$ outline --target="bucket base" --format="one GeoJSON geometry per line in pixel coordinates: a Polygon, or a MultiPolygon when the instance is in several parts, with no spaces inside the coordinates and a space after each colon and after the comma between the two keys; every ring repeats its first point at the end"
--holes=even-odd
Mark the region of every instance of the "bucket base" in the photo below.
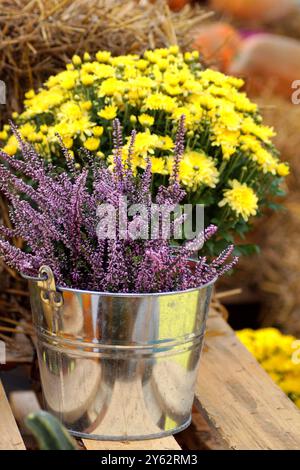
{"type": "Polygon", "coordinates": [[[133,436],[126,436],[122,435],[118,436],[112,436],[92,434],[88,434],[75,431],[68,429],[68,431],[72,436],[85,439],[104,441],[135,441],[156,439],[166,437],[171,435],[176,434],[188,428],[191,423],[192,418],[191,415],[185,423],[178,427],[168,431],[163,431],[159,433],[145,435],[133,436]]]}

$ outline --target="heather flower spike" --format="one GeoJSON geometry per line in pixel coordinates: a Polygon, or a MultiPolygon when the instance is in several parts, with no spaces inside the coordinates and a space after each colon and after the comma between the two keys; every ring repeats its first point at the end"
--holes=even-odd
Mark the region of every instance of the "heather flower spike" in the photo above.
{"type": "MultiPolygon", "coordinates": [[[[122,130],[118,120],[114,120],[114,170],[103,168],[97,159],[91,158],[88,168],[80,172],[76,168],[60,137],[58,138],[67,162],[68,172],[57,173],[28,143],[23,141],[16,127],[11,125],[24,159],[9,156],[0,151],[0,191],[10,202],[12,229],[0,225],[0,254],[8,265],[28,275],[37,275],[40,265],[49,265],[53,271],[58,285],[89,290],[119,292],[162,292],[183,290],[202,286],[229,270],[237,262],[237,258],[227,261],[232,254],[233,246],[229,246],[214,260],[210,262],[204,257],[198,256],[198,262],[194,268],[189,261],[191,255],[198,251],[199,246],[216,233],[217,227],[211,225],[191,241],[176,249],[172,245],[172,240],[166,240],[159,230],[157,239],[131,238],[131,228],[137,227],[143,228],[144,219],[138,214],[130,216],[128,226],[123,237],[117,230],[116,239],[100,238],[97,227],[101,219],[99,208],[109,204],[117,214],[120,209],[120,201],[125,197],[133,204],[144,203],[147,213],[147,220],[150,220],[151,202],[157,203],[160,221],[162,216],[161,208],[166,205],[172,208],[182,200],[185,194],[178,183],[178,170],[184,150],[184,116],[181,117],[174,152],[174,166],[168,187],[159,187],[156,196],[151,197],[152,172],[150,158],[143,173],[133,174],[132,163],[136,133],[132,131],[127,158],[123,163],[122,152],[122,130]],[[25,241],[24,251],[14,246],[11,240],[18,237],[25,241]]],[[[180,223],[180,217],[172,220],[173,228],[180,223]]]]}

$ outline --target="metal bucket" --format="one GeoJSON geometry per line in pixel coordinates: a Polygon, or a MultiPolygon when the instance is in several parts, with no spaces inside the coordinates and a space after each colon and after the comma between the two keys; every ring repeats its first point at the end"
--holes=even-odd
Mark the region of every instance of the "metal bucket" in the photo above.
{"type": "Polygon", "coordinates": [[[213,282],[200,288],[181,292],[157,294],[118,294],[91,292],[72,289],[56,288],[52,272],[48,267],[42,267],[40,271],[45,280],[29,279],[33,318],[37,336],[37,349],[43,392],[46,408],[58,417],[73,435],[86,438],[105,440],[132,440],[156,438],[176,433],[184,429],[190,424],[195,385],[213,282]]]}

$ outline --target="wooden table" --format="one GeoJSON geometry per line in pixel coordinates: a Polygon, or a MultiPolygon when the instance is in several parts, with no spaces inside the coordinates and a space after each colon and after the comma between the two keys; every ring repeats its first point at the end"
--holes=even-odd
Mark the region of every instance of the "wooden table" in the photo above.
{"type": "MultiPolygon", "coordinates": [[[[255,449],[289,450],[300,449],[300,411],[278,387],[239,341],[230,327],[218,314],[212,312],[210,316],[197,384],[192,424],[189,429],[173,437],[146,441],[120,442],[84,440],[79,444],[89,450],[142,450],[218,449],[257,450],[255,449]]],[[[25,449],[23,419],[29,412],[38,410],[39,404],[33,391],[14,392],[9,396],[9,402],[0,383],[0,449],[25,449]]]]}

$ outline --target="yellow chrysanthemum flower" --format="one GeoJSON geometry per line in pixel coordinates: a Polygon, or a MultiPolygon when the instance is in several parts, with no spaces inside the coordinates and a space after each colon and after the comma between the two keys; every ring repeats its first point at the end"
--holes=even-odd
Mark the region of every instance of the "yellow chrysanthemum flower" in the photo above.
{"type": "Polygon", "coordinates": [[[110,96],[121,93],[125,93],[125,92],[128,88],[128,84],[125,82],[117,79],[113,77],[107,79],[102,82],[99,89],[98,94],[99,97],[110,96]]]}
{"type": "Polygon", "coordinates": [[[172,96],[180,95],[183,94],[184,91],[181,86],[177,85],[170,85],[166,83],[164,86],[166,93],[172,96]]]}
{"type": "Polygon", "coordinates": [[[280,163],[278,164],[277,165],[277,174],[282,177],[288,176],[290,172],[290,169],[288,165],[284,163],[280,163]]]}
{"type": "Polygon", "coordinates": [[[146,98],[145,103],[145,107],[146,109],[157,110],[163,110],[167,112],[172,112],[176,107],[176,102],[174,98],[167,96],[160,92],[151,95],[146,98]]]}
{"type": "Polygon", "coordinates": [[[117,106],[113,105],[109,105],[107,106],[97,113],[99,117],[100,117],[107,120],[112,120],[116,118],[117,116],[117,110],[118,112],[117,106]]]}
{"type": "Polygon", "coordinates": [[[93,84],[95,80],[95,77],[92,75],[87,73],[83,73],[85,74],[82,74],[80,79],[82,84],[85,86],[89,86],[93,84]]]}
{"type": "Polygon", "coordinates": [[[6,130],[2,130],[4,131],[0,131],[0,140],[4,141],[7,140],[8,136],[8,134],[6,130]]]}
{"type": "Polygon", "coordinates": [[[92,151],[94,151],[98,149],[100,144],[100,139],[98,138],[93,137],[88,137],[84,143],[84,146],[87,150],[92,151]]]}
{"type": "Polygon", "coordinates": [[[87,62],[91,60],[91,57],[89,53],[88,52],[84,52],[83,58],[85,62],[87,62]]]}
{"type": "MultiPolygon", "coordinates": [[[[218,182],[219,178],[219,173],[214,163],[213,159],[208,156],[203,152],[193,151],[189,151],[184,154],[179,166],[179,178],[182,184],[192,191],[196,191],[201,186],[207,186],[211,188],[214,188],[218,182]]],[[[169,159],[169,171],[171,172],[173,161],[169,159]]]]}
{"type": "Polygon", "coordinates": [[[72,61],[75,66],[77,66],[81,65],[82,61],[79,55],[75,55],[72,57],[72,61]]]}
{"type": "Polygon", "coordinates": [[[71,149],[73,145],[73,141],[72,137],[68,136],[64,136],[62,139],[64,145],[67,149],[71,149]]]}
{"type": "Polygon", "coordinates": [[[138,132],[136,135],[134,150],[135,155],[136,154],[141,154],[139,155],[144,156],[148,153],[152,154],[154,153],[154,149],[159,145],[159,138],[156,134],[152,134],[148,131],[145,132],[138,132]]]}
{"type": "Polygon", "coordinates": [[[263,173],[271,173],[274,175],[276,174],[278,166],[278,160],[268,151],[264,148],[260,146],[252,156],[252,159],[257,162],[261,169],[262,169],[263,173]]]}
{"type": "Polygon", "coordinates": [[[173,150],[174,148],[174,143],[171,137],[167,135],[165,136],[157,136],[157,143],[156,147],[163,150],[173,150]]]}
{"type": "Polygon", "coordinates": [[[8,140],[6,145],[4,146],[3,151],[9,155],[11,156],[15,155],[18,149],[18,143],[16,138],[15,135],[12,135],[8,140]]]}
{"type": "Polygon", "coordinates": [[[91,110],[92,106],[92,102],[89,100],[85,101],[81,103],[81,108],[86,111],[87,111],[91,110]]]}
{"type": "MultiPolygon", "coordinates": [[[[168,174],[168,170],[167,170],[165,158],[161,157],[152,157],[154,156],[150,157],[151,165],[151,170],[153,174],[167,175],[168,174]]],[[[146,169],[147,163],[146,159],[141,160],[139,163],[140,168],[146,169]]]]}
{"type": "Polygon", "coordinates": [[[76,83],[76,78],[74,77],[67,77],[61,82],[61,86],[67,90],[70,90],[74,88],[76,83]]]}
{"type": "Polygon", "coordinates": [[[49,125],[43,124],[40,126],[40,130],[43,134],[47,134],[48,130],[48,126],[49,125]]]}
{"type": "Polygon", "coordinates": [[[62,105],[58,114],[59,118],[63,120],[64,119],[66,119],[72,121],[76,119],[80,119],[82,116],[82,111],[79,105],[73,101],[68,101],[63,104],[62,105]]]}
{"type": "Polygon", "coordinates": [[[32,99],[35,95],[35,93],[33,89],[30,90],[25,93],[25,98],[28,99],[32,99]]]}
{"type": "Polygon", "coordinates": [[[236,151],[238,146],[240,134],[239,131],[235,131],[229,130],[218,124],[214,127],[214,133],[215,137],[212,143],[213,146],[220,146],[222,150],[223,158],[224,160],[228,160],[236,151]]]}
{"type": "Polygon", "coordinates": [[[97,126],[93,127],[92,131],[94,135],[94,136],[99,137],[101,137],[103,135],[104,129],[102,126],[97,126]]]}
{"type": "Polygon", "coordinates": [[[237,336],[249,351],[254,355],[261,365],[282,390],[294,401],[296,405],[300,407],[300,373],[299,352],[300,341],[290,335],[284,335],[278,330],[274,328],[264,328],[256,330],[245,329],[241,331],[237,332],[237,336]]]}
{"type": "Polygon", "coordinates": [[[252,134],[254,135],[263,141],[267,142],[271,141],[269,140],[276,135],[273,128],[256,124],[252,118],[243,118],[243,120],[241,128],[242,132],[246,134],[252,134]]]}
{"type": "Polygon", "coordinates": [[[224,196],[223,200],[219,202],[219,207],[224,207],[222,206],[228,205],[237,215],[242,217],[245,221],[248,221],[249,217],[256,215],[258,207],[258,198],[253,189],[235,179],[229,182],[231,189],[226,189],[224,192],[224,196]]]}
{"type": "Polygon", "coordinates": [[[111,57],[111,53],[107,51],[98,51],[96,54],[96,58],[98,62],[105,62],[103,63],[109,62],[111,57]]]}
{"type": "Polygon", "coordinates": [[[138,118],[139,123],[143,126],[146,127],[151,127],[154,123],[154,117],[147,114],[143,113],[138,118]]]}

